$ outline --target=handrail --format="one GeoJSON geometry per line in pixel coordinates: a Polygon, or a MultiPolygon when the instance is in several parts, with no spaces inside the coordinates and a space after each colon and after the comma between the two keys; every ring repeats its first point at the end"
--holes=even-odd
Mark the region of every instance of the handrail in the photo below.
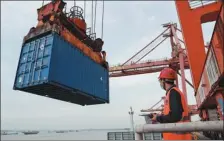
{"type": "Polygon", "coordinates": [[[151,124],[137,125],[135,129],[136,133],[147,133],[152,132],[156,133],[165,132],[184,132],[207,131],[223,131],[223,121],[199,121],[195,122],[191,122],[175,123],[157,124],[151,124]]]}
{"type": "Polygon", "coordinates": [[[193,9],[194,9],[207,5],[217,2],[219,1],[217,0],[210,0],[206,1],[200,0],[188,0],[190,8],[193,9]]]}

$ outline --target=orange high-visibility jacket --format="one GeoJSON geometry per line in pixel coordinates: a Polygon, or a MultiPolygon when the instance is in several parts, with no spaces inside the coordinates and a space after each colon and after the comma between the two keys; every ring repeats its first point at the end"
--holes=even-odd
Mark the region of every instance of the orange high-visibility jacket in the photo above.
{"type": "MultiPolygon", "coordinates": [[[[168,91],[166,96],[165,98],[164,109],[163,111],[164,115],[168,115],[170,111],[170,107],[169,98],[170,92],[173,88],[174,89],[179,93],[181,97],[181,101],[183,109],[182,117],[181,121],[180,121],[176,123],[185,122],[190,122],[189,117],[188,106],[186,102],[185,96],[184,95],[177,87],[174,87],[172,88],[168,91]]],[[[185,133],[182,132],[178,133],[163,133],[163,139],[166,140],[192,140],[192,137],[190,133],[185,133]]]]}

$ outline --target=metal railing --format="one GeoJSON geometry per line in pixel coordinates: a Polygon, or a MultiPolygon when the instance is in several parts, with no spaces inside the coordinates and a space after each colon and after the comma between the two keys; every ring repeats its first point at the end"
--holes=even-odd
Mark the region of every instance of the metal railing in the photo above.
{"type": "Polygon", "coordinates": [[[108,132],[107,135],[107,140],[134,140],[135,139],[135,135],[134,132],[108,132]]]}
{"type": "Polygon", "coordinates": [[[211,4],[215,2],[218,2],[218,0],[188,0],[190,8],[192,9],[196,9],[196,8],[205,6],[206,5],[211,4]]]}
{"type": "Polygon", "coordinates": [[[166,57],[163,58],[151,60],[146,60],[138,62],[140,63],[149,63],[159,61],[168,61],[168,58],[166,57]]]}
{"type": "Polygon", "coordinates": [[[198,108],[201,104],[201,100],[199,92],[200,94],[199,90],[196,94],[195,99],[196,97],[196,101],[198,108]]]}
{"type": "Polygon", "coordinates": [[[90,27],[86,29],[86,35],[93,40],[97,39],[96,38],[96,33],[92,33],[92,28],[90,27]]]}
{"type": "Polygon", "coordinates": [[[136,126],[135,130],[136,134],[136,140],[143,140],[143,133],[148,133],[152,132],[155,133],[168,132],[172,133],[172,132],[176,133],[176,132],[180,133],[187,132],[192,132],[209,131],[219,131],[223,132],[223,121],[198,121],[196,122],[192,122],[176,123],[158,124],[148,124],[140,125],[136,126]]]}
{"type": "Polygon", "coordinates": [[[208,76],[209,84],[210,87],[217,81],[220,74],[217,62],[215,57],[214,55],[213,48],[211,45],[211,48],[208,54],[208,57],[206,63],[205,70],[203,71],[206,71],[208,76]]]}
{"type": "MultiPolygon", "coordinates": [[[[158,66],[154,66],[141,68],[136,68],[125,70],[126,73],[132,71],[142,71],[152,69],[150,70],[157,69],[166,67],[170,67],[167,65],[162,65],[158,66]]],[[[109,74],[112,74],[120,73],[123,71],[121,70],[117,71],[114,71],[109,74]]]]}
{"type": "Polygon", "coordinates": [[[199,85],[197,93],[198,96],[199,94],[199,98],[198,99],[200,102],[201,103],[205,100],[206,96],[205,95],[205,90],[204,86],[206,85],[205,77],[205,73],[207,72],[203,71],[202,77],[200,82],[199,85]]]}
{"type": "MultiPolygon", "coordinates": [[[[149,60],[151,59],[147,60],[140,61],[136,64],[147,63],[148,63],[160,61],[168,61],[170,60],[166,57],[158,59],[149,60]]],[[[120,64],[114,65],[109,66],[112,68],[115,67],[113,68],[118,67],[124,66],[123,65],[119,63],[120,64]]],[[[135,64],[137,63],[132,62],[131,61],[129,65],[135,64]]]]}

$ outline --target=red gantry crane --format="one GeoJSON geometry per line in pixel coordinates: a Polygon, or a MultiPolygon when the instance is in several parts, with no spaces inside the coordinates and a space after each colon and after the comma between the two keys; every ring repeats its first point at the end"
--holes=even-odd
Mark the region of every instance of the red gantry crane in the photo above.
{"type": "MultiPolygon", "coordinates": [[[[160,72],[163,68],[168,67],[172,67],[181,76],[182,84],[182,88],[184,92],[185,96],[186,96],[186,81],[190,86],[194,87],[193,86],[185,77],[184,69],[189,69],[189,65],[186,53],[184,48],[182,48],[180,42],[184,43],[183,42],[178,36],[177,38],[177,31],[181,32],[181,30],[177,28],[177,25],[173,23],[168,23],[163,25],[164,26],[162,27],[167,28],[153,40],[148,44],[129,59],[124,63],[122,65],[114,66],[109,68],[110,76],[111,77],[118,77],[135,75],[151,73],[160,72]],[[142,61],[144,57],[148,55],[160,45],[168,38],[170,39],[171,47],[172,49],[171,58],[167,59],[153,60],[142,61]],[[182,70],[180,74],[178,70],[182,70]]],[[[158,111],[157,109],[152,109],[153,107],[151,109],[141,111],[147,112],[158,111]]],[[[194,111],[192,113],[196,114],[195,109],[196,105],[189,106],[194,108],[190,111],[194,111]]],[[[178,83],[178,77],[176,82],[178,83]]],[[[161,109],[158,110],[161,111],[161,109]]]]}

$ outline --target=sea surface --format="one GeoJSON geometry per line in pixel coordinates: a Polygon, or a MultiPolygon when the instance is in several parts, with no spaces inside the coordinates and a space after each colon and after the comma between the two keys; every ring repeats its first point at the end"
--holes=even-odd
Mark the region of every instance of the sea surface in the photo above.
{"type": "Polygon", "coordinates": [[[108,131],[84,131],[80,132],[76,132],[60,133],[56,133],[40,132],[39,134],[27,135],[22,134],[12,135],[1,135],[1,140],[107,140],[107,135],[108,131]]]}

